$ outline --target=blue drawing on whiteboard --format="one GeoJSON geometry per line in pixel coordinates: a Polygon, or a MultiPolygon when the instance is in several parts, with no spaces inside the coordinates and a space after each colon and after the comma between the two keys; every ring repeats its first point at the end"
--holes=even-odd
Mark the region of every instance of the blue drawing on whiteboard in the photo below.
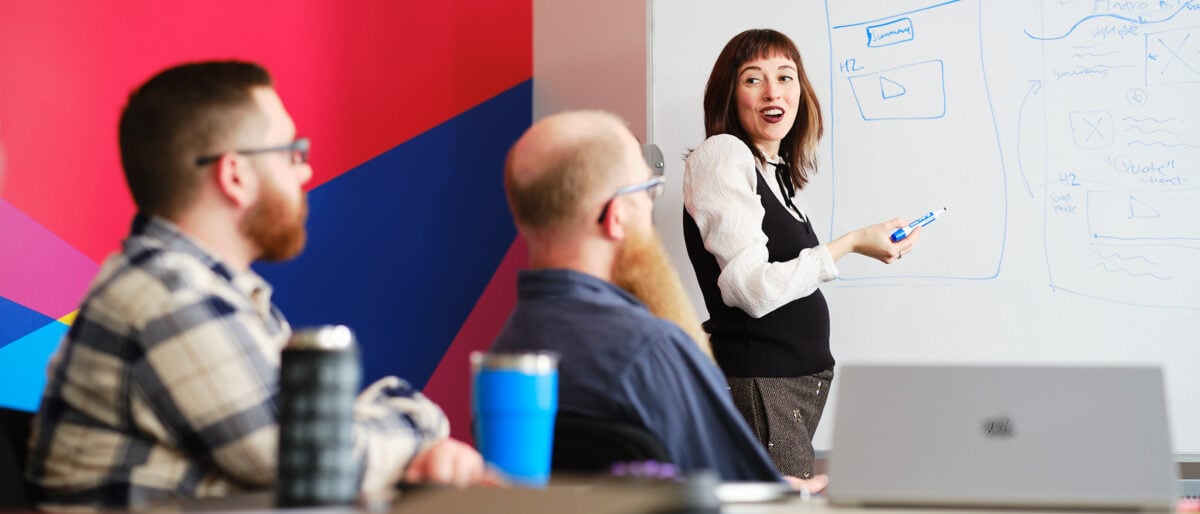
{"type": "Polygon", "coordinates": [[[1181,186],[1188,180],[1180,172],[1176,159],[1170,158],[1164,160],[1158,159],[1136,159],[1123,154],[1104,156],[1104,161],[1110,164],[1115,172],[1121,175],[1125,175],[1135,178],[1137,182],[1144,185],[1165,186],[1181,186]]]}
{"type": "Polygon", "coordinates": [[[1125,256],[1118,252],[1106,253],[1102,250],[1093,250],[1087,257],[1095,256],[1102,260],[1116,259],[1119,261],[1139,261],[1146,264],[1153,265],[1159,264],[1143,255],[1137,255],[1130,257],[1125,256]]]}
{"type": "Polygon", "coordinates": [[[1138,88],[1130,88],[1126,94],[1126,98],[1129,104],[1136,107],[1145,105],[1148,98],[1148,96],[1145,90],[1138,88]]]}
{"type": "MultiPolygon", "coordinates": [[[[1113,32],[1120,36],[1131,35],[1137,32],[1138,28],[1143,25],[1149,25],[1169,22],[1185,9],[1195,10],[1194,0],[1188,0],[1168,15],[1157,19],[1150,19],[1145,15],[1139,15],[1135,17],[1111,13],[1096,14],[1083,17],[1077,21],[1062,34],[1057,36],[1033,35],[1028,29],[1024,30],[1025,35],[1032,39],[1040,41],[1052,41],[1064,39],[1071,35],[1074,31],[1087,22],[1102,21],[1110,19],[1125,23],[1126,27],[1101,27],[1094,31],[1106,36],[1113,32]]],[[[1120,2],[1114,2],[1119,6],[1124,4],[1120,2]]],[[[1160,1],[1159,6],[1166,5],[1160,1]]]]}
{"type": "Polygon", "coordinates": [[[1115,251],[1110,253],[1100,250],[1094,250],[1085,257],[1084,262],[1099,261],[1086,269],[1097,270],[1113,274],[1121,273],[1131,278],[1140,278],[1145,277],[1163,281],[1174,279],[1172,275],[1163,273],[1159,264],[1142,255],[1127,256],[1115,251]]]}
{"type": "Polygon", "coordinates": [[[946,104],[943,60],[937,59],[893,68],[873,73],[847,77],[861,116],[865,120],[935,119],[945,115],[946,104]]]}
{"type": "Polygon", "coordinates": [[[867,43],[867,47],[883,47],[914,40],[914,35],[912,22],[910,18],[901,18],[901,19],[878,25],[870,26],[866,27],[867,43]]]}
{"type": "Polygon", "coordinates": [[[1069,118],[1074,144],[1080,148],[1095,149],[1108,147],[1114,145],[1114,137],[1113,122],[1111,114],[1105,111],[1092,111],[1088,112],[1071,112],[1069,118]]]}
{"type": "Polygon", "coordinates": [[[1161,215],[1158,210],[1147,203],[1132,196],[1129,197],[1130,205],[1130,211],[1129,218],[1157,218],[1161,215]]]}
{"type": "Polygon", "coordinates": [[[1175,117],[1171,117],[1163,119],[1156,118],[1152,117],[1141,118],[1131,117],[1125,117],[1124,120],[1139,122],[1144,122],[1149,121],[1162,124],[1165,124],[1173,122],[1180,122],[1185,121],[1179,118],[1175,117]]]}
{"type": "MultiPolygon", "coordinates": [[[[1099,300],[1151,308],[1178,308],[1200,311],[1200,222],[1200,130],[1200,113],[1193,86],[1200,81],[1200,0],[1041,0],[1041,17],[1024,11],[1025,4],[998,4],[975,0],[867,4],[825,0],[830,44],[829,165],[833,175],[830,236],[868,221],[860,210],[887,210],[895,201],[873,194],[873,188],[906,192],[904,199],[925,201],[930,192],[964,184],[953,203],[970,205],[972,254],[958,256],[952,244],[936,249],[959,258],[938,269],[889,268],[882,272],[849,261],[840,271],[839,286],[914,285],[930,279],[991,280],[1002,270],[1008,233],[1008,209],[1041,203],[1044,255],[1049,289],[1099,300]],[[1002,141],[1015,141],[1019,180],[1005,180],[1002,141]],[[994,62],[1003,81],[999,118],[988,78],[994,62]],[[1000,120],[1016,120],[1015,140],[1002,135],[1000,120]],[[985,51],[995,40],[1013,44],[1012,51],[985,51]],[[1025,199],[1008,196],[1012,186],[1025,188],[1025,199]],[[994,32],[980,30],[999,14],[994,32]],[[982,264],[996,262],[995,274],[982,264]]],[[[927,244],[928,249],[960,235],[949,225],[927,244]]]]}
{"type": "Polygon", "coordinates": [[[1080,45],[1072,45],[1071,48],[1077,50],[1071,57],[1073,59],[1107,57],[1119,53],[1119,50],[1103,51],[1104,52],[1093,51],[1096,47],[1107,46],[1104,44],[1097,44],[1095,45],[1082,46],[1080,45]]]}
{"type": "MultiPolygon", "coordinates": [[[[1117,9],[1141,4],[1159,12],[1142,12],[1129,23],[1109,19],[1076,31],[1065,41],[1043,40],[1043,119],[1048,122],[1035,133],[1043,137],[1042,154],[1047,181],[1042,187],[1044,211],[1044,246],[1050,289],[1094,299],[1144,307],[1200,310],[1200,297],[1193,293],[1200,284],[1200,274],[1194,264],[1200,247],[1200,229],[1192,222],[1200,213],[1200,202],[1193,184],[1197,144],[1192,91],[1183,83],[1198,79],[1196,51],[1200,29],[1174,26],[1193,14],[1187,11],[1170,25],[1160,25],[1155,34],[1147,33],[1148,20],[1161,20],[1179,4],[1103,1],[1088,5],[1092,9],[1117,9]]],[[[1078,12],[1082,6],[1044,2],[1049,27],[1057,16],[1078,12]]]]}
{"type": "MultiPolygon", "coordinates": [[[[947,1],[923,7],[870,20],[841,24],[835,24],[831,25],[831,29],[840,29],[865,25],[876,24],[883,21],[897,18],[903,16],[909,16],[914,14],[937,9],[946,6],[957,3],[961,0],[947,0],[947,1]]],[[[827,0],[826,5],[827,16],[829,5],[827,0]]]]}
{"type": "Polygon", "coordinates": [[[1126,68],[1132,68],[1132,65],[1118,65],[1092,64],[1090,65],[1077,65],[1071,68],[1063,70],[1053,69],[1054,79],[1085,78],[1093,77],[1101,79],[1108,79],[1110,71],[1126,68]]]}
{"type": "Polygon", "coordinates": [[[1197,145],[1189,143],[1169,143],[1159,140],[1148,141],[1138,140],[1133,140],[1126,144],[1130,146],[1136,145],[1147,146],[1157,146],[1165,148],[1186,147],[1193,148],[1197,148],[1197,145]]]}
{"type": "Polygon", "coordinates": [[[1170,280],[1174,277],[1170,275],[1161,275],[1154,273],[1138,273],[1123,267],[1111,267],[1107,264],[1103,263],[1098,263],[1090,269],[1101,268],[1102,271],[1109,273],[1122,273],[1132,278],[1145,277],[1153,278],[1159,280],[1170,280]]]}
{"type": "Polygon", "coordinates": [[[1145,35],[1145,61],[1146,85],[1159,85],[1200,82],[1200,36],[1192,38],[1195,28],[1185,28],[1145,35]]]}
{"type": "Polygon", "coordinates": [[[884,100],[904,95],[908,90],[902,85],[884,76],[879,76],[881,95],[884,100]]]}
{"type": "Polygon", "coordinates": [[[1005,255],[1008,197],[1003,150],[986,67],[982,25],[985,15],[981,0],[924,0],[920,2],[872,2],[826,0],[830,56],[828,132],[832,181],[830,236],[875,220],[864,219],[886,212],[911,213],[939,205],[967,205],[962,217],[938,229],[939,237],[923,246],[942,261],[906,262],[904,266],[881,268],[865,261],[850,260],[840,265],[837,286],[850,288],[993,280],[997,277],[1005,255]]]}
{"type": "Polygon", "coordinates": [[[1191,222],[1196,212],[1200,211],[1200,202],[1179,194],[1167,194],[1131,193],[1123,191],[1111,191],[1089,190],[1086,195],[1088,229],[1094,239],[1133,241],[1139,240],[1152,241],[1200,241],[1200,225],[1191,222]]]}
{"type": "Polygon", "coordinates": [[[1129,146],[1170,148],[1196,148],[1200,147],[1188,141],[1188,134],[1181,131],[1180,125],[1184,120],[1174,117],[1163,119],[1148,117],[1141,118],[1129,116],[1124,116],[1121,121],[1129,123],[1123,133],[1131,138],[1125,144],[1129,146]]]}
{"type": "MultiPolygon", "coordinates": [[[[1170,135],[1179,136],[1184,135],[1166,128],[1150,129],[1149,130],[1137,125],[1132,125],[1126,128],[1125,132],[1129,132],[1135,130],[1142,134],[1166,133],[1170,135]]],[[[1127,116],[1126,119],[1130,119],[1127,116]]]]}

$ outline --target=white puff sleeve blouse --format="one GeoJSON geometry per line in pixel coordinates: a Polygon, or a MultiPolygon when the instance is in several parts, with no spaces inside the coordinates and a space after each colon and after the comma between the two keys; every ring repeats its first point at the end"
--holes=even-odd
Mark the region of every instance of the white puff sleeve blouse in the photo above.
{"type": "MultiPolygon", "coordinates": [[[[837,278],[838,274],[834,259],[825,244],[804,250],[795,258],[782,262],[768,262],[767,236],[762,229],[764,210],[759,196],[756,192],[758,167],[753,152],[734,135],[723,134],[708,138],[687,157],[683,181],[684,207],[697,224],[706,249],[715,257],[720,269],[718,284],[725,305],[740,308],[756,319],[794,300],[810,295],[823,283],[837,278]]],[[[783,197],[773,176],[764,175],[765,181],[777,200],[783,203],[783,197]]],[[[791,212],[798,219],[802,219],[798,213],[791,212]]]]}

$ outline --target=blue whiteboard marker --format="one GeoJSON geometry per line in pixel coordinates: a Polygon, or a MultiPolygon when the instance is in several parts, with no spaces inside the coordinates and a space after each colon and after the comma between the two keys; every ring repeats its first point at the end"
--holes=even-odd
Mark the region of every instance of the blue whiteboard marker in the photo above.
{"type": "Polygon", "coordinates": [[[929,213],[903,227],[899,228],[891,234],[890,238],[892,242],[899,242],[908,237],[915,229],[929,224],[948,211],[948,209],[944,207],[940,209],[929,213]]]}

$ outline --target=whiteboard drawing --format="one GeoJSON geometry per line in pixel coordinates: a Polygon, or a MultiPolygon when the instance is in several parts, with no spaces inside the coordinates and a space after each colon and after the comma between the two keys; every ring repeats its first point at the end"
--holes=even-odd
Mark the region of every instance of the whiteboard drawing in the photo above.
{"type": "Polygon", "coordinates": [[[892,3],[869,4],[826,1],[831,59],[828,129],[834,194],[830,237],[901,212],[913,217],[945,204],[953,214],[936,229],[940,236],[923,241],[921,251],[946,255],[944,259],[917,262],[904,266],[882,267],[868,261],[847,259],[838,264],[841,279],[858,285],[991,279],[997,275],[1003,255],[1007,209],[1004,165],[984,68],[978,0],[951,0],[896,12],[892,3]],[[953,199],[938,195],[937,191],[955,190],[953,199]]]}
{"type": "Polygon", "coordinates": [[[887,120],[940,118],[945,115],[946,107],[943,64],[941,60],[931,60],[926,62],[910,64],[874,73],[850,76],[848,80],[861,116],[865,120],[887,120]]]}
{"type": "Polygon", "coordinates": [[[1200,230],[1194,220],[1200,219],[1200,193],[1196,184],[1197,151],[1200,146],[1200,103],[1195,101],[1196,83],[1200,81],[1200,13],[1193,1],[1109,2],[1042,2],[1044,22],[1040,27],[1027,27],[1024,34],[1042,46],[1046,165],[1043,185],[1045,250],[1051,288],[1111,302],[1151,307],[1200,309],[1200,230]]]}

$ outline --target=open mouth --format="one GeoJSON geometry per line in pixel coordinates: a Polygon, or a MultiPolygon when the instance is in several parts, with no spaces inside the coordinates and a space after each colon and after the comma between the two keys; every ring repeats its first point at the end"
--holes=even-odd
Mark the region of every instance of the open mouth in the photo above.
{"type": "Polygon", "coordinates": [[[770,107],[759,112],[764,120],[770,123],[776,123],[782,120],[784,115],[783,109],[776,107],[770,107]]]}

